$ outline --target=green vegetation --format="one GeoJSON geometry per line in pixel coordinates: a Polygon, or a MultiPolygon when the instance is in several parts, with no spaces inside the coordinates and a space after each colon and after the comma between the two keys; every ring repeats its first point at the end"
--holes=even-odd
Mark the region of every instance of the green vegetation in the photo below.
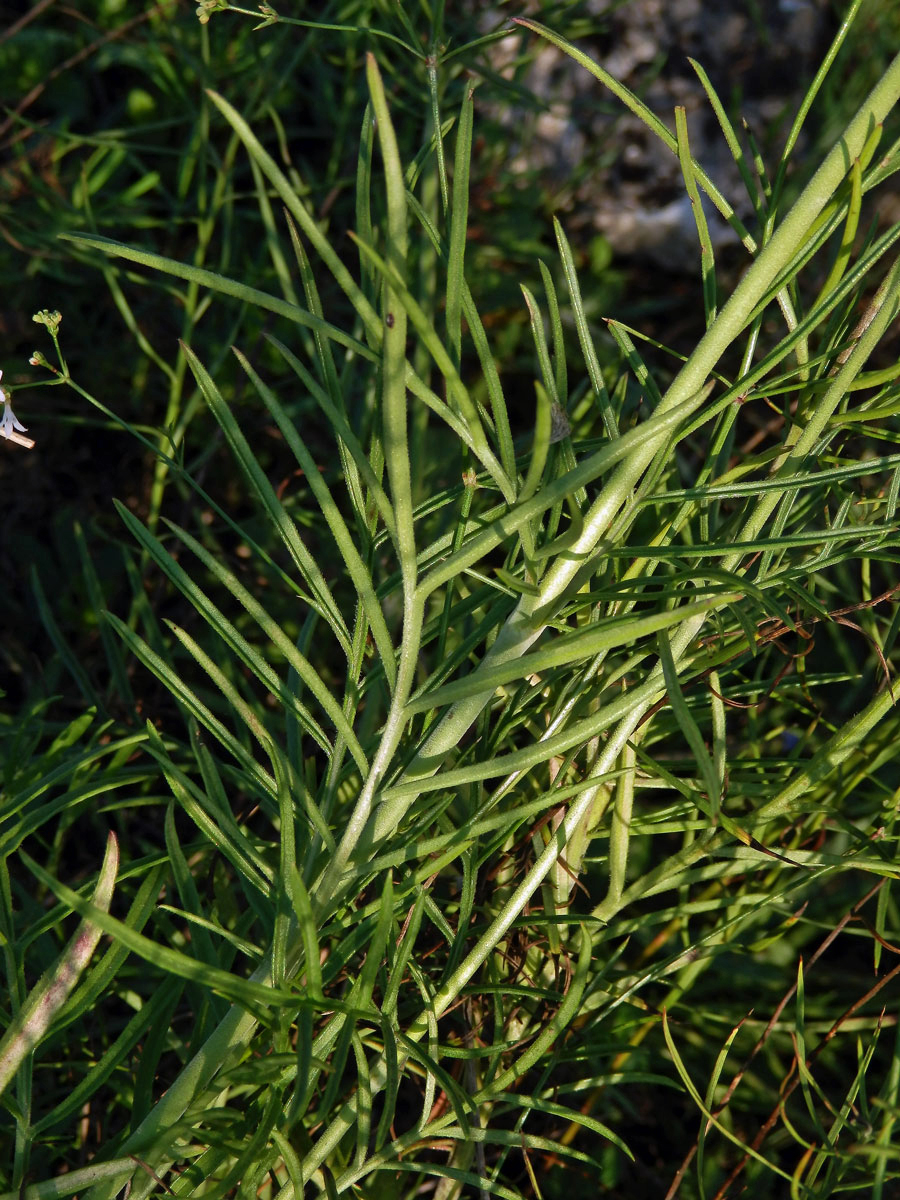
{"type": "Polygon", "coordinates": [[[900,225],[877,217],[900,163],[900,55],[854,92],[853,22],[891,24],[884,7],[854,1],[773,162],[745,150],[737,118],[698,70],[751,202],[748,222],[697,162],[683,109],[671,128],[573,42],[591,31],[581,5],[551,4],[511,25],[419,6],[352,0],[309,19],[211,1],[196,13],[90,4],[72,24],[25,19],[0,46],[11,103],[6,236],[38,325],[11,328],[27,351],[2,363],[4,389],[36,449],[3,442],[8,580],[0,807],[0,943],[6,987],[0,1006],[0,1200],[174,1196],[542,1197],[583,1196],[894,1195],[900,1178],[897,881],[900,372],[891,340],[900,305],[900,225]],[[697,223],[696,339],[685,357],[605,305],[628,293],[627,272],[569,238],[538,178],[504,174],[503,104],[523,101],[517,70],[548,42],[618,95],[678,159],[697,223]],[[721,270],[706,221],[712,206],[733,226],[745,270],[721,270]],[[519,55],[505,80],[490,66],[490,46],[513,33],[519,55]],[[816,161],[795,162],[794,149],[809,124],[816,161]]]}

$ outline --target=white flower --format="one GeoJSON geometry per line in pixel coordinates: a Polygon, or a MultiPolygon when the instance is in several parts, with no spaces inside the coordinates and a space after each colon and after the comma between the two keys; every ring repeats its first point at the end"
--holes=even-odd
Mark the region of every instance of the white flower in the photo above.
{"type": "MultiPolygon", "coordinates": [[[[0,386],[0,397],[3,403],[3,414],[0,420],[0,436],[26,446],[31,447],[34,443],[29,439],[24,439],[17,435],[26,432],[26,427],[15,417],[9,400],[5,391],[0,386]]],[[[2,370],[0,370],[0,379],[2,379],[2,370]]]]}

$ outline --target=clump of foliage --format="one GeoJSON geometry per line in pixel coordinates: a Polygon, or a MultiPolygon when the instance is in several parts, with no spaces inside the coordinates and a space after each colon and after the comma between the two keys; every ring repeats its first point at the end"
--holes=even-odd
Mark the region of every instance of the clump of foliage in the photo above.
{"type": "MultiPolygon", "coordinates": [[[[557,219],[554,256],[521,288],[533,363],[531,395],[509,388],[467,258],[477,91],[453,72],[438,5],[424,36],[407,16],[364,57],[365,102],[341,118],[359,133],[352,184],[353,242],[332,236],[281,136],[277,106],[208,89],[195,130],[208,175],[209,221],[165,247],[65,231],[78,262],[97,262],[134,337],[134,354],[168,381],[164,414],[153,421],[124,414],[64,358],[66,324],[45,311],[55,383],[128,432],[151,466],[141,503],[120,504],[101,574],[80,529],[71,534],[103,672],[85,670],[36,572],[39,611],[84,709],[47,737],[46,697],[6,722],[1,926],[10,999],[0,1067],[8,1134],[6,1197],[188,1195],[528,1195],[653,1193],[725,1197],[743,1184],[813,1197],[864,1186],[886,1198],[899,1177],[895,1131],[900,1073],[896,1020],[882,1010],[897,978],[895,694],[899,367],[879,357],[900,307],[899,225],[863,227],[862,212],[900,166],[890,119],[900,93],[900,58],[891,63],[786,206],[793,146],[852,24],[856,2],[807,94],[773,171],[751,157],[701,67],[699,74],[749,193],[756,223],[747,229],[693,156],[683,109],[671,129],[550,25],[519,18],[517,37],[546,39],[614,90],[678,158],[696,216],[700,273],[697,346],[665,376],[649,366],[639,331],[612,320],[600,333],[588,317],[577,255],[557,219]],[[150,273],[183,318],[174,362],[148,336],[129,296],[150,273]],[[749,263],[730,295],[720,295],[704,202],[730,221],[749,263]],[[264,230],[258,246],[228,235],[237,226],[264,230]],[[259,250],[271,288],[250,269],[259,250]]],[[[314,25],[266,10],[252,46],[306,46],[314,25]]],[[[214,24],[242,11],[217,3],[200,10],[214,24]]]]}

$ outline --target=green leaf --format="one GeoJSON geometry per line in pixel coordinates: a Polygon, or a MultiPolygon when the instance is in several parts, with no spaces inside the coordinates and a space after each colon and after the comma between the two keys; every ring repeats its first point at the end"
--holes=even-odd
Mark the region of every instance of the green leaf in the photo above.
{"type": "MultiPolygon", "coordinates": [[[[54,964],[45,971],[20,1008],[0,1041],[0,1095],[6,1090],[25,1060],[48,1030],[55,1016],[66,1002],[88,964],[101,937],[102,928],[93,917],[108,914],[119,863],[118,843],[114,835],[110,833],[92,901],[84,911],[76,908],[84,918],[70,941],[54,964]]],[[[41,872],[38,878],[52,890],[56,885],[49,874],[41,872]]],[[[23,850],[19,853],[29,867],[35,866],[23,850]]]]}
{"type": "Polygon", "coordinates": [[[94,235],[78,234],[60,234],[61,238],[82,247],[98,250],[105,254],[141,264],[221,294],[231,296],[254,308],[273,312],[331,339],[369,361],[377,361],[377,355],[365,345],[338,328],[289,302],[208,270],[94,235]]]}

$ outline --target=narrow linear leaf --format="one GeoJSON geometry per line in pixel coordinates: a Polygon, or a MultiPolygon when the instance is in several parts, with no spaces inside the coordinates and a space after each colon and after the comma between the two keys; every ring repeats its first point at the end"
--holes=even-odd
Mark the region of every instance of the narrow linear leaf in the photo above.
{"type": "Polygon", "coordinates": [[[301,1000],[294,994],[252,982],[166,947],[140,934],[55,879],[23,851],[22,860],[38,881],[62,903],[96,926],[98,940],[101,933],[110,935],[128,949],[159,969],[204,985],[262,1016],[271,1006],[289,1005],[299,1006],[301,1000]]]}
{"type": "Polygon", "coordinates": [[[282,504],[243,434],[237,421],[203,365],[188,347],[182,346],[190,367],[210,408],[220,425],[253,491],[263,507],[319,605],[323,617],[336,636],[346,655],[350,658],[350,637],[341,614],[320,569],[300,538],[296,525],[282,504]]]}
{"type": "Polygon", "coordinates": [[[703,601],[690,603],[645,617],[626,619],[618,617],[601,625],[559,636],[537,650],[524,655],[512,662],[497,665],[479,673],[477,679],[463,679],[414,697],[409,701],[408,710],[412,712],[424,711],[463,699],[488,687],[497,687],[559,667],[586,660],[599,653],[680,624],[698,615],[717,610],[740,599],[739,593],[724,593],[703,601]]]}
{"type": "MultiPolygon", "coordinates": [[[[114,834],[110,833],[89,912],[82,912],[83,919],[66,947],[55,963],[46,971],[28,996],[0,1041],[0,1095],[6,1090],[21,1065],[49,1028],[55,1016],[67,1001],[94,952],[102,934],[102,929],[93,918],[94,914],[107,913],[111,902],[119,862],[118,843],[114,834]]],[[[49,874],[45,873],[42,882],[53,890],[49,874]]],[[[31,861],[24,851],[19,852],[30,867],[31,861]]]]}
{"type": "Polygon", "coordinates": [[[307,449],[294,423],[289,419],[270,388],[265,385],[244,355],[235,348],[235,353],[267,408],[274,418],[288,445],[304,472],[308,484],[320,507],[363,606],[390,685],[394,686],[396,679],[394,649],[381,607],[376,596],[371,576],[356,547],[350,532],[315,461],[307,449]]]}
{"type": "Polygon", "coordinates": [[[446,301],[446,323],[448,339],[458,369],[461,361],[461,318],[465,277],[464,261],[468,223],[468,196],[474,113],[473,90],[470,86],[465,92],[457,128],[450,229],[447,259],[448,267],[446,301]]]}
{"type": "MultiPolygon", "coordinates": [[[[264,148],[248,123],[224,97],[208,88],[207,94],[238,135],[249,153],[273,186],[309,241],[347,296],[371,336],[380,344],[380,322],[374,310],[296,193],[294,188],[272,158],[264,148]]],[[[365,351],[365,357],[372,357],[371,352],[365,351]]]]}
{"type": "Polygon", "coordinates": [[[411,591],[417,574],[411,475],[408,442],[408,419],[406,395],[406,366],[407,308],[400,297],[405,290],[407,248],[408,242],[406,192],[399,152],[380,74],[374,57],[370,52],[366,58],[366,74],[385,171],[387,207],[387,245],[385,262],[391,276],[384,278],[382,351],[381,411],[385,458],[397,524],[398,550],[405,591],[411,591]]]}
{"type": "Polygon", "coordinates": [[[572,251],[560,222],[554,216],[554,229],[570,296],[579,340],[591,384],[599,406],[604,426],[609,437],[615,439],[618,435],[618,426],[601,370],[588,324],[572,251]]]}
{"type": "Polygon", "coordinates": [[[287,301],[205,269],[95,235],[62,233],[60,237],[77,245],[94,249],[111,256],[123,258],[237,299],[251,307],[273,312],[328,338],[370,361],[377,361],[377,354],[355,338],[340,329],[287,301]]]}
{"type": "Polygon", "coordinates": [[[707,329],[712,323],[717,313],[716,294],[715,260],[712,242],[698,189],[693,159],[691,155],[688,134],[686,111],[680,104],[675,110],[678,154],[686,189],[691,203],[701,249],[701,272],[707,329]]]}

